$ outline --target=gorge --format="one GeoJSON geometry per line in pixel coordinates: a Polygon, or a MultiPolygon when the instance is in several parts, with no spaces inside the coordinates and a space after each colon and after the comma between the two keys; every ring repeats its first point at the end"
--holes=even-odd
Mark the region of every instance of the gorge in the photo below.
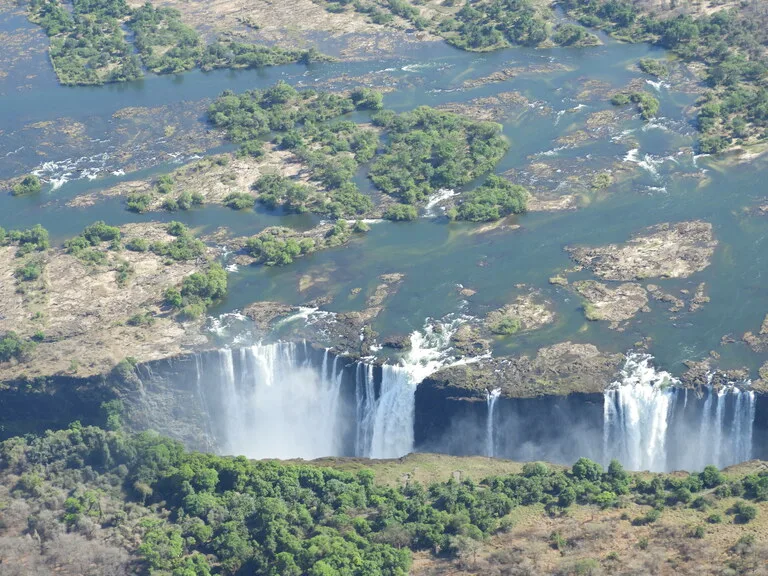
{"type": "Polygon", "coordinates": [[[127,420],[134,429],[150,428],[185,441],[190,447],[251,458],[310,459],[332,456],[371,458],[398,458],[416,450],[457,455],[480,455],[519,460],[545,460],[568,465],[583,455],[606,464],[615,457],[630,470],[670,471],[679,469],[700,470],[710,463],[721,467],[768,455],[768,398],[749,389],[749,381],[725,386],[683,387],[678,379],[654,367],[651,356],[630,352],[616,382],[606,382],[604,393],[516,398],[502,396],[499,390],[445,392],[429,376],[440,364],[454,361],[437,347],[426,347],[419,332],[413,349],[397,366],[337,355],[304,342],[278,342],[218,350],[137,366],[137,390],[123,392],[127,420]]]}

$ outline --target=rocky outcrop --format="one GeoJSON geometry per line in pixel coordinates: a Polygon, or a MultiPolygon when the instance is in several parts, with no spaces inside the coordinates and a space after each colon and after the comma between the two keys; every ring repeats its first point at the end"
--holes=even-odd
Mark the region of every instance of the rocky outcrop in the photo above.
{"type": "Polygon", "coordinates": [[[768,315],[766,315],[763,321],[758,333],[748,332],[743,335],[743,339],[752,350],[759,353],[768,350],[768,315]]]}
{"type": "Polygon", "coordinates": [[[440,389],[463,396],[483,398],[486,390],[500,389],[503,396],[520,398],[547,395],[562,395],[576,392],[591,393],[602,393],[606,386],[612,382],[624,359],[624,355],[603,353],[595,345],[564,342],[540,349],[534,357],[527,356],[484,358],[472,363],[444,368],[425,379],[421,386],[440,389]]]}
{"type": "Polygon", "coordinates": [[[577,293],[585,299],[584,310],[587,319],[593,321],[605,320],[610,322],[610,327],[615,329],[619,328],[621,322],[631,319],[640,311],[646,309],[648,298],[645,288],[635,283],[625,283],[615,286],[611,286],[594,281],[577,281],[573,285],[577,293]]]}
{"type": "Polygon", "coordinates": [[[598,277],[608,280],[626,281],[657,277],[670,278],[685,278],[704,269],[709,265],[717,243],[713,235],[711,224],[699,220],[674,224],[665,223],[650,227],[624,244],[612,244],[596,248],[574,247],[567,248],[572,258],[581,265],[591,269],[598,277]]]}

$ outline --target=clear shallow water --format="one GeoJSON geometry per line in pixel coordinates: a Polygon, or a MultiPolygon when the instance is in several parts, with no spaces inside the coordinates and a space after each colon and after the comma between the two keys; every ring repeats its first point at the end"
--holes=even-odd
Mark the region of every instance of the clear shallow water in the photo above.
{"type": "MultiPolygon", "coordinates": [[[[517,90],[534,104],[515,108],[503,128],[512,146],[496,171],[526,172],[532,162],[547,162],[563,171],[553,179],[565,180],[574,164],[592,172],[619,166],[631,170],[629,178],[600,195],[587,195],[581,210],[557,213],[531,213],[512,220],[520,229],[477,234],[477,227],[433,218],[405,224],[381,223],[346,247],[317,253],[285,268],[245,267],[230,276],[230,295],[214,313],[236,310],[255,300],[276,300],[296,305],[329,292],[336,295],[332,310],[354,310],[364,307],[364,293],[376,286],[380,273],[401,272],[407,276],[398,293],[390,298],[375,327],[383,334],[405,334],[422,327],[425,318],[460,312],[480,315],[515,298],[521,284],[539,289],[553,304],[558,318],[553,325],[533,334],[498,340],[496,353],[518,353],[563,340],[595,343],[605,350],[624,352],[645,335],[653,339],[651,350],[659,364],[676,371],[683,360],[704,357],[712,349],[722,354],[721,365],[757,367],[763,360],[740,344],[719,346],[721,336],[758,329],[768,303],[763,277],[768,249],[768,219],[743,212],[765,199],[766,166],[759,162],[722,171],[707,168],[705,158],[695,166],[691,154],[680,149],[693,143],[692,130],[684,111],[696,97],[660,87],[661,119],[647,126],[637,117],[622,116],[615,131],[570,148],[554,141],[584,128],[590,113],[611,109],[604,96],[583,93],[593,80],[618,89],[643,76],[627,68],[642,57],[664,57],[664,52],[648,46],[611,43],[594,49],[508,50],[482,55],[465,53],[439,43],[406,48],[401,56],[375,62],[333,63],[243,71],[193,72],[177,77],[149,77],[131,84],[86,88],[67,88],[56,85],[51,75],[41,74],[23,91],[11,76],[0,82],[3,104],[0,116],[0,178],[8,178],[50,163],[101,152],[115,139],[115,112],[131,106],[189,110],[181,125],[199,129],[207,102],[225,89],[242,90],[266,87],[281,79],[298,86],[338,89],[360,83],[395,87],[384,98],[387,107],[399,110],[461,102],[517,90]],[[586,323],[577,297],[567,290],[549,285],[547,279],[572,264],[563,248],[568,245],[595,245],[624,241],[650,224],[695,219],[712,222],[720,244],[709,269],[684,280],[650,280],[670,293],[706,282],[711,302],[694,314],[683,313],[673,322],[664,306],[656,302],[623,332],[611,331],[605,323],[586,323]],[[28,124],[58,119],[85,125],[87,145],[65,141],[52,146],[29,134],[28,124]],[[506,68],[518,69],[516,77],[467,89],[465,84],[506,68]],[[457,293],[457,283],[478,291],[467,303],[457,293]],[[307,276],[322,280],[300,293],[300,278],[307,276]],[[350,289],[363,288],[362,296],[350,298],[350,289]],[[545,72],[531,71],[555,65],[565,67],[545,72]]],[[[40,223],[49,228],[56,243],[81,231],[84,226],[100,218],[111,224],[152,220],[181,220],[203,233],[225,225],[238,234],[253,234],[272,224],[309,227],[317,219],[210,207],[185,213],[136,215],[123,210],[119,200],[107,200],[86,208],[67,208],[68,199],[124,179],[166,171],[178,164],[154,161],[170,144],[149,139],[143,146],[139,173],[88,180],[81,172],[59,188],[28,199],[0,195],[0,226],[11,228],[40,223]]],[[[590,276],[580,272],[570,280],[590,276]]]]}

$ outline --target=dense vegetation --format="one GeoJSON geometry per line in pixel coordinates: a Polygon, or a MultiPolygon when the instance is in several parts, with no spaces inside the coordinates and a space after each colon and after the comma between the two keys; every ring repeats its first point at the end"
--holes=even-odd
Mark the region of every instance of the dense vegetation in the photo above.
{"type": "MultiPolygon", "coordinates": [[[[697,511],[702,523],[718,521],[710,511],[719,499],[738,498],[728,512],[737,522],[749,523],[757,516],[757,508],[746,500],[768,500],[768,473],[727,478],[712,466],[700,474],[644,477],[629,475],[614,461],[606,471],[590,460],[581,459],[569,470],[554,469],[542,463],[525,464],[520,474],[494,476],[477,483],[471,480],[439,482],[426,486],[410,480],[396,488],[376,483],[373,471],[363,468],[354,473],[307,465],[285,464],[186,452],[179,443],[148,433],[131,435],[121,432],[120,402],[109,402],[103,413],[113,431],[73,424],[69,429],[33,436],[12,438],[0,444],[0,476],[8,504],[0,534],[34,534],[36,551],[14,547],[13,537],[0,538],[5,567],[28,566],[40,555],[56,555],[57,543],[64,545],[73,561],[83,557],[92,564],[80,574],[120,574],[129,567],[142,573],[196,576],[215,574],[344,575],[352,576],[405,575],[410,570],[412,549],[447,558],[471,555],[485,539],[510,529],[514,523],[511,515],[517,508],[558,518],[577,506],[592,506],[593,513],[634,503],[645,513],[630,519],[635,526],[652,524],[664,517],[666,508],[687,508],[697,511]]],[[[565,552],[571,544],[556,531],[549,538],[550,545],[565,552]]]]}
{"type": "MultiPolygon", "coordinates": [[[[669,12],[662,8],[652,13],[644,11],[640,3],[626,0],[564,0],[560,4],[584,25],[602,28],[619,37],[634,41],[647,41],[671,50],[684,60],[700,62],[705,65],[706,79],[711,88],[699,104],[698,126],[702,134],[699,145],[702,152],[718,152],[736,142],[763,140],[768,126],[768,88],[765,83],[766,61],[766,49],[768,39],[765,16],[758,3],[742,3],[736,8],[693,16],[678,9],[678,2],[670,3],[669,12]]],[[[661,69],[645,70],[641,62],[641,69],[656,75],[661,69]]]]}
{"type": "MultiPolygon", "coordinates": [[[[269,89],[249,91],[238,96],[227,90],[211,106],[208,113],[213,124],[226,130],[229,138],[240,145],[240,154],[258,157],[264,154],[264,142],[271,134],[276,147],[292,151],[295,159],[307,167],[310,179],[318,188],[297,183],[277,176],[265,176],[254,184],[260,202],[273,209],[278,207],[291,212],[311,211],[336,217],[363,215],[372,208],[371,200],[359,191],[352,179],[361,164],[370,160],[376,151],[378,136],[374,130],[348,121],[327,122],[356,109],[378,109],[381,105],[381,94],[366,90],[357,90],[347,97],[307,90],[299,92],[282,81],[269,89]]],[[[235,209],[251,207],[254,199],[244,192],[234,192],[225,199],[225,203],[235,209]]]]}
{"type": "Polygon", "coordinates": [[[524,187],[512,183],[503,177],[491,175],[483,185],[467,193],[458,208],[450,215],[458,219],[476,222],[485,221],[494,221],[511,214],[517,214],[525,212],[529,194],[524,187]]]}
{"type": "Polygon", "coordinates": [[[269,266],[275,265],[282,266],[292,263],[298,257],[326,248],[340,246],[348,241],[352,232],[358,233],[368,231],[362,223],[356,224],[351,231],[345,220],[339,220],[323,234],[311,236],[295,232],[290,229],[281,227],[272,227],[268,228],[246,241],[245,251],[259,263],[263,263],[269,266]]]}
{"type": "Polygon", "coordinates": [[[553,32],[548,20],[552,17],[550,10],[530,0],[490,0],[482,2],[465,2],[457,0],[444,0],[440,11],[430,14],[419,9],[425,2],[417,0],[408,1],[404,0],[330,0],[324,4],[329,11],[336,12],[352,9],[367,16],[370,21],[376,24],[387,25],[394,23],[396,17],[401,18],[418,30],[428,30],[443,37],[450,43],[464,50],[479,51],[494,50],[512,45],[537,46],[550,40],[556,44],[575,46],[593,45],[598,42],[597,38],[580,26],[569,24],[558,26],[553,32]],[[450,12],[445,10],[454,7],[450,12]]]}
{"type": "Polygon", "coordinates": [[[178,11],[171,8],[155,8],[149,2],[133,11],[124,0],[74,0],[72,13],[59,0],[30,0],[30,19],[41,26],[50,39],[50,57],[60,82],[69,85],[90,85],[134,80],[143,76],[143,68],[158,74],[179,73],[198,67],[207,70],[215,68],[240,68],[259,67],[298,62],[308,63],[326,58],[315,50],[292,50],[228,41],[217,41],[205,47],[199,33],[182,22],[178,11]],[[133,32],[133,42],[129,44],[122,28],[123,24],[133,32]]]}
{"type": "Polygon", "coordinates": [[[16,254],[18,258],[34,251],[42,251],[46,250],[50,247],[49,234],[47,230],[38,224],[28,229],[7,231],[0,227],[0,246],[6,246],[10,245],[18,247],[16,254]]]}
{"type": "Polygon", "coordinates": [[[208,307],[220,301],[227,294],[227,273],[218,263],[212,263],[205,272],[197,272],[185,277],[180,288],[170,287],[164,293],[165,304],[178,311],[183,319],[195,319],[200,317],[208,307]]]}
{"type": "Polygon", "coordinates": [[[474,179],[492,170],[505,153],[508,146],[501,134],[501,126],[495,123],[474,121],[462,116],[421,106],[412,112],[398,114],[388,111],[377,114],[373,123],[386,129],[388,134],[388,142],[383,154],[377,156],[370,169],[370,177],[377,188],[407,204],[416,204],[424,200],[431,193],[443,188],[454,189],[469,183],[474,179]]]}
{"type": "Polygon", "coordinates": [[[616,106],[625,106],[631,102],[637,104],[638,110],[645,121],[650,120],[658,114],[660,104],[657,98],[645,91],[639,91],[641,92],[621,93],[612,96],[611,103],[616,106]]]}

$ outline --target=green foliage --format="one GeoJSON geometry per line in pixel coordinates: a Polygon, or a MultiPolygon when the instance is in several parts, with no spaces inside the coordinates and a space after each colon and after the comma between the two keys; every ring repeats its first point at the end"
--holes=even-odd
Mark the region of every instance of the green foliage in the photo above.
{"type": "Polygon", "coordinates": [[[647,59],[642,59],[638,62],[638,66],[642,72],[660,78],[666,78],[669,74],[669,70],[666,64],[663,61],[649,58],[647,59]]]}
{"type": "Polygon", "coordinates": [[[205,70],[217,68],[243,68],[269,66],[297,62],[307,63],[329,59],[315,50],[287,50],[276,47],[262,46],[238,42],[217,41],[206,47],[196,31],[182,22],[178,11],[171,8],[155,8],[148,2],[134,11],[122,0],[75,1],[72,15],[56,0],[31,0],[29,8],[30,20],[39,24],[50,38],[50,57],[60,82],[69,85],[90,85],[134,80],[143,77],[142,65],[152,72],[159,74],[175,74],[199,67],[205,70]],[[123,22],[133,34],[130,45],[122,28],[123,22]]]}
{"type": "Polygon", "coordinates": [[[127,325],[137,327],[145,327],[152,326],[155,322],[155,318],[151,312],[145,312],[143,313],[138,313],[130,317],[126,322],[127,325]]]}
{"type": "Polygon", "coordinates": [[[457,219],[477,222],[482,221],[493,221],[511,214],[516,214],[525,212],[529,195],[524,187],[512,183],[503,177],[490,175],[483,185],[466,194],[463,202],[458,206],[457,219]]]}
{"type": "Polygon", "coordinates": [[[301,255],[313,252],[316,248],[314,240],[308,239],[304,239],[309,242],[300,241],[290,237],[283,239],[268,233],[248,239],[246,243],[246,252],[260,262],[264,263],[269,266],[275,265],[282,266],[292,263],[295,259],[301,255]]]}
{"type": "Polygon", "coordinates": [[[21,361],[26,360],[37,344],[33,341],[23,339],[13,331],[8,331],[0,337],[0,363],[9,362],[12,358],[21,361]]]}
{"type": "Polygon", "coordinates": [[[355,89],[351,92],[350,96],[353,102],[358,109],[364,109],[376,111],[383,109],[383,96],[380,92],[364,87],[355,89]]]}
{"type": "MultiPolygon", "coordinates": [[[[305,185],[294,182],[290,179],[279,175],[272,175],[268,174],[260,177],[253,185],[253,189],[259,194],[257,200],[271,209],[280,207],[289,212],[304,212],[306,209],[306,203],[312,193],[311,189],[305,185]]],[[[253,203],[252,197],[250,202],[253,203]]]]}
{"type": "Polygon", "coordinates": [[[40,192],[42,188],[41,182],[37,176],[33,174],[23,176],[22,180],[13,186],[11,191],[13,196],[21,196],[40,192]]]}
{"type": "Polygon", "coordinates": [[[254,204],[254,198],[250,194],[243,192],[233,192],[224,197],[224,204],[229,207],[235,210],[242,210],[252,208],[254,204]]]}
{"type": "Polygon", "coordinates": [[[185,72],[197,66],[203,51],[202,43],[196,31],[181,22],[180,13],[172,8],[154,8],[148,1],[145,5],[135,10],[127,24],[134,33],[134,43],[147,69],[157,74],[185,72]]]}
{"type": "Polygon", "coordinates": [[[508,45],[537,46],[548,37],[546,23],[537,12],[533,3],[529,0],[493,0],[483,3],[468,3],[451,18],[442,19],[437,29],[451,44],[466,50],[485,50],[501,48],[508,45]]]}
{"type": "Polygon", "coordinates": [[[227,273],[218,263],[212,263],[207,271],[194,273],[184,278],[180,290],[174,287],[167,288],[164,293],[164,301],[166,305],[181,311],[182,317],[186,319],[195,319],[202,315],[208,307],[221,300],[227,294],[227,273]]]}
{"type": "Polygon", "coordinates": [[[152,201],[152,197],[149,193],[131,192],[126,201],[126,209],[133,212],[140,213],[146,212],[149,208],[152,201]]]}
{"type": "Polygon", "coordinates": [[[174,180],[172,175],[168,174],[163,175],[159,176],[155,183],[155,187],[158,192],[162,194],[167,194],[172,192],[174,184],[174,180]]]}
{"type": "Polygon", "coordinates": [[[388,130],[388,144],[383,154],[377,157],[370,169],[370,177],[376,187],[408,204],[415,204],[425,199],[429,194],[442,188],[457,188],[491,170],[507,151],[507,144],[501,135],[501,125],[488,122],[477,122],[458,115],[421,106],[412,112],[403,114],[381,113],[374,118],[374,122],[388,130]]]}
{"type": "Polygon", "coordinates": [[[29,260],[22,266],[16,269],[14,273],[14,276],[21,281],[28,282],[36,280],[40,277],[43,271],[43,263],[38,260],[29,260]]]}
{"type": "Polygon", "coordinates": [[[18,247],[16,257],[21,257],[34,251],[45,251],[50,247],[49,234],[47,230],[38,224],[28,229],[22,230],[13,230],[6,232],[0,228],[0,246],[5,245],[14,245],[18,247]]]}
{"type": "Polygon", "coordinates": [[[131,251],[138,252],[145,252],[149,250],[149,242],[143,238],[138,237],[128,240],[125,244],[125,248],[131,251]]]}
{"type": "Polygon", "coordinates": [[[643,91],[644,92],[621,93],[614,95],[611,100],[611,103],[616,106],[622,106],[631,102],[636,103],[643,119],[649,120],[658,114],[660,104],[657,98],[651,94],[643,91]]]}
{"type": "Polygon", "coordinates": [[[169,242],[156,241],[150,245],[150,249],[153,253],[178,261],[184,261],[191,260],[202,257],[205,253],[205,246],[203,242],[193,237],[186,226],[178,222],[172,222],[168,227],[168,233],[177,236],[173,241],[169,242]]]}
{"type": "Polygon", "coordinates": [[[591,46],[599,43],[598,38],[593,34],[589,33],[586,29],[581,26],[569,23],[565,23],[557,27],[555,32],[552,37],[553,43],[563,46],[591,46]]]}
{"type": "Polygon", "coordinates": [[[735,503],[731,511],[735,514],[735,518],[738,523],[747,523],[753,520],[757,517],[757,508],[742,500],[735,503]]]}
{"type": "Polygon", "coordinates": [[[500,319],[489,326],[492,333],[499,335],[512,335],[518,332],[521,328],[522,324],[519,318],[515,318],[509,316],[505,316],[500,319]]]}
{"type": "Polygon", "coordinates": [[[418,219],[418,213],[415,206],[403,204],[393,204],[387,208],[383,216],[386,219],[394,221],[410,221],[418,219]]]}

